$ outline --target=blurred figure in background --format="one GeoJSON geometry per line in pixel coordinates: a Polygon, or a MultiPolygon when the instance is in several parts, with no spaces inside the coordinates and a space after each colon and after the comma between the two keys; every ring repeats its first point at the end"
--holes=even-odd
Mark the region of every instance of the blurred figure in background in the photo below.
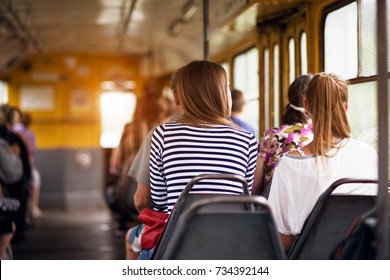
{"type": "Polygon", "coordinates": [[[7,105],[1,105],[0,108],[1,113],[5,122],[1,129],[1,138],[7,141],[10,146],[16,151],[22,163],[22,169],[23,173],[19,180],[11,182],[3,182],[3,191],[10,197],[16,199],[21,203],[14,215],[14,220],[16,227],[15,233],[11,242],[18,242],[26,240],[25,232],[27,224],[26,220],[27,206],[27,202],[29,194],[29,188],[31,184],[31,166],[29,158],[28,148],[23,139],[11,130],[14,111],[14,108],[7,105]]]}
{"type": "Polygon", "coordinates": [[[15,231],[14,214],[19,209],[20,203],[19,201],[10,197],[5,189],[3,189],[3,184],[11,184],[16,182],[21,179],[23,172],[22,163],[18,155],[20,152],[17,146],[10,146],[8,142],[8,137],[9,133],[6,121],[6,117],[3,105],[0,105],[0,180],[0,260],[13,258],[9,253],[10,243],[15,231]]]}
{"type": "Polygon", "coordinates": [[[30,126],[32,122],[32,118],[30,114],[26,112],[22,112],[18,107],[14,107],[12,117],[12,131],[20,136],[23,140],[27,146],[28,150],[28,154],[31,167],[32,176],[32,180],[31,184],[29,188],[29,194],[27,211],[26,216],[27,223],[32,223],[31,218],[38,218],[42,216],[42,212],[39,206],[39,199],[41,184],[41,180],[40,173],[35,164],[36,150],[37,152],[36,144],[36,140],[35,136],[31,130],[30,131],[30,126]]]}
{"type": "Polygon", "coordinates": [[[109,172],[113,179],[111,183],[107,188],[108,202],[118,226],[117,235],[123,235],[129,226],[128,222],[135,222],[137,219],[137,213],[133,204],[132,200],[128,201],[127,197],[135,192],[135,187],[128,177],[127,173],[142,141],[147,132],[146,127],[138,119],[136,114],[133,121],[125,124],[123,130],[118,146],[111,151],[109,172]]]}
{"type": "Polygon", "coordinates": [[[250,132],[252,132],[255,136],[255,131],[253,127],[251,125],[240,118],[243,112],[245,107],[246,101],[242,92],[242,91],[236,89],[232,89],[231,94],[232,98],[232,102],[231,115],[230,117],[231,121],[250,132]]]}
{"type": "Polygon", "coordinates": [[[36,139],[34,133],[30,130],[30,126],[32,122],[32,118],[30,114],[25,111],[22,115],[21,122],[25,128],[24,133],[25,137],[26,137],[29,149],[30,156],[30,160],[32,167],[32,196],[31,194],[32,200],[32,217],[37,218],[41,217],[43,213],[40,208],[39,204],[41,185],[41,178],[40,173],[36,166],[35,161],[37,149],[36,144],[36,139]]]}
{"type": "MultiPolygon", "coordinates": [[[[135,206],[133,197],[137,188],[137,181],[127,175],[135,157],[148,133],[148,127],[147,123],[142,117],[141,111],[142,106],[137,107],[133,121],[125,124],[118,148],[113,149],[110,159],[110,174],[118,177],[117,178],[115,184],[116,191],[112,200],[117,202],[113,209],[119,214],[118,221],[118,235],[124,233],[128,228],[131,223],[137,222],[138,213],[135,206]]],[[[173,101],[166,97],[161,96],[156,103],[157,107],[155,107],[155,119],[150,121],[151,124],[156,125],[167,121],[174,110],[173,101]]]]}

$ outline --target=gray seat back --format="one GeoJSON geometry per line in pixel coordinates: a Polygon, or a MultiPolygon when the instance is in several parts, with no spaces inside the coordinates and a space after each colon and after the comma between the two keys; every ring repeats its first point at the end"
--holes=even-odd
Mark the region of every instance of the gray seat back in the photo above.
{"type": "MultiPolygon", "coordinates": [[[[244,195],[249,195],[249,188],[247,183],[245,179],[237,175],[231,174],[203,174],[193,178],[187,185],[179,197],[171,214],[163,232],[161,236],[157,246],[154,250],[152,255],[152,259],[161,259],[167,245],[170,241],[172,233],[176,230],[175,226],[178,219],[181,214],[197,201],[209,198],[222,197],[227,196],[229,197],[233,195],[210,193],[190,193],[190,192],[194,185],[200,181],[209,179],[224,180],[233,180],[242,183],[244,195]]],[[[221,210],[226,208],[229,209],[233,208],[244,209],[249,209],[247,204],[236,204],[236,205],[220,203],[221,204],[206,206],[211,209],[214,208],[221,210]]]]}
{"type": "Polygon", "coordinates": [[[176,259],[187,260],[192,259],[229,260],[240,259],[244,260],[249,259],[255,260],[259,259],[285,259],[284,251],[269,208],[264,197],[234,196],[226,196],[209,199],[199,201],[190,207],[178,220],[176,225],[177,229],[171,236],[171,241],[167,246],[161,259],[176,259]],[[253,203],[254,209],[250,212],[245,209],[224,209],[210,208],[209,205],[225,204],[240,205],[253,203]]]}
{"type": "Polygon", "coordinates": [[[331,254],[336,246],[347,236],[348,231],[356,219],[361,215],[375,206],[375,196],[355,195],[332,195],[332,192],[338,187],[345,184],[359,183],[366,184],[377,184],[376,180],[357,179],[349,178],[343,178],[335,182],[320,196],[311,213],[305,222],[300,234],[295,240],[288,254],[288,259],[318,260],[325,259],[329,259],[331,254]]]}

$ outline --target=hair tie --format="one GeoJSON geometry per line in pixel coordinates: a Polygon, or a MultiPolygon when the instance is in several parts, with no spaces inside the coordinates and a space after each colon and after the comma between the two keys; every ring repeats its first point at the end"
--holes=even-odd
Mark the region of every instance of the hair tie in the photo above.
{"type": "Polygon", "coordinates": [[[304,113],[305,113],[305,108],[296,106],[290,103],[289,102],[289,107],[290,107],[294,110],[304,113]]]}

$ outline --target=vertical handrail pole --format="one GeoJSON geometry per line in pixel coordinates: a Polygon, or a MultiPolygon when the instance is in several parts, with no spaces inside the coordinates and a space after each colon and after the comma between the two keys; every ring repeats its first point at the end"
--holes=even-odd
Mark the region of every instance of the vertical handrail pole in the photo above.
{"type": "Polygon", "coordinates": [[[209,58],[209,44],[208,37],[209,19],[209,1],[207,0],[203,0],[203,42],[204,60],[208,60],[209,58]]]}
{"type": "Polygon", "coordinates": [[[378,224],[376,233],[377,241],[377,259],[389,259],[389,248],[388,195],[388,188],[387,184],[389,163],[388,165],[388,120],[388,109],[389,103],[388,94],[387,63],[388,59],[387,46],[387,8],[386,1],[379,0],[377,4],[377,49],[378,53],[377,57],[378,61],[378,130],[378,142],[379,164],[378,176],[379,180],[379,184],[377,200],[377,210],[378,224]]]}

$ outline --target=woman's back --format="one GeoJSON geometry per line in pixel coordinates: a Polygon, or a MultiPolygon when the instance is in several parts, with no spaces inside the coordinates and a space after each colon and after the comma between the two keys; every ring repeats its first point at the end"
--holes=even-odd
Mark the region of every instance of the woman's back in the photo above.
{"type": "MultiPolygon", "coordinates": [[[[205,127],[198,127],[178,122],[170,122],[157,127],[152,137],[151,152],[151,190],[154,209],[158,211],[170,212],[180,194],[192,177],[205,173],[220,174],[236,174],[245,178],[251,187],[253,182],[253,176],[256,165],[256,158],[257,142],[254,135],[242,129],[222,124],[209,125],[205,127]]],[[[207,180],[194,186],[193,192],[216,192],[237,195],[243,193],[241,183],[229,181],[217,181],[207,180]]]]}
{"type": "MultiPolygon", "coordinates": [[[[284,155],[279,165],[275,170],[275,175],[273,179],[269,197],[269,202],[273,207],[274,212],[281,214],[276,217],[279,231],[283,233],[295,235],[299,233],[304,221],[310,213],[320,194],[335,181],[342,178],[356,178],[377,179],[377,153],[373,148],[362,142],[352,139],[345,139],[340,142],[338,147],[328,153],[334,156],[324,159],[323,156],[316,157],[312,156],[298,156],[288,154],[284,155]],[[284,203],[279,203],[275,200],[284,201],[284,203]],[[289,217],[281,220],[281,216],[289,217]]],[[[368,187],[355,184],[348,184],[337,189],[335,193],[362,195],[375,195],[377,191],[376,186],[368,187]]]]}

